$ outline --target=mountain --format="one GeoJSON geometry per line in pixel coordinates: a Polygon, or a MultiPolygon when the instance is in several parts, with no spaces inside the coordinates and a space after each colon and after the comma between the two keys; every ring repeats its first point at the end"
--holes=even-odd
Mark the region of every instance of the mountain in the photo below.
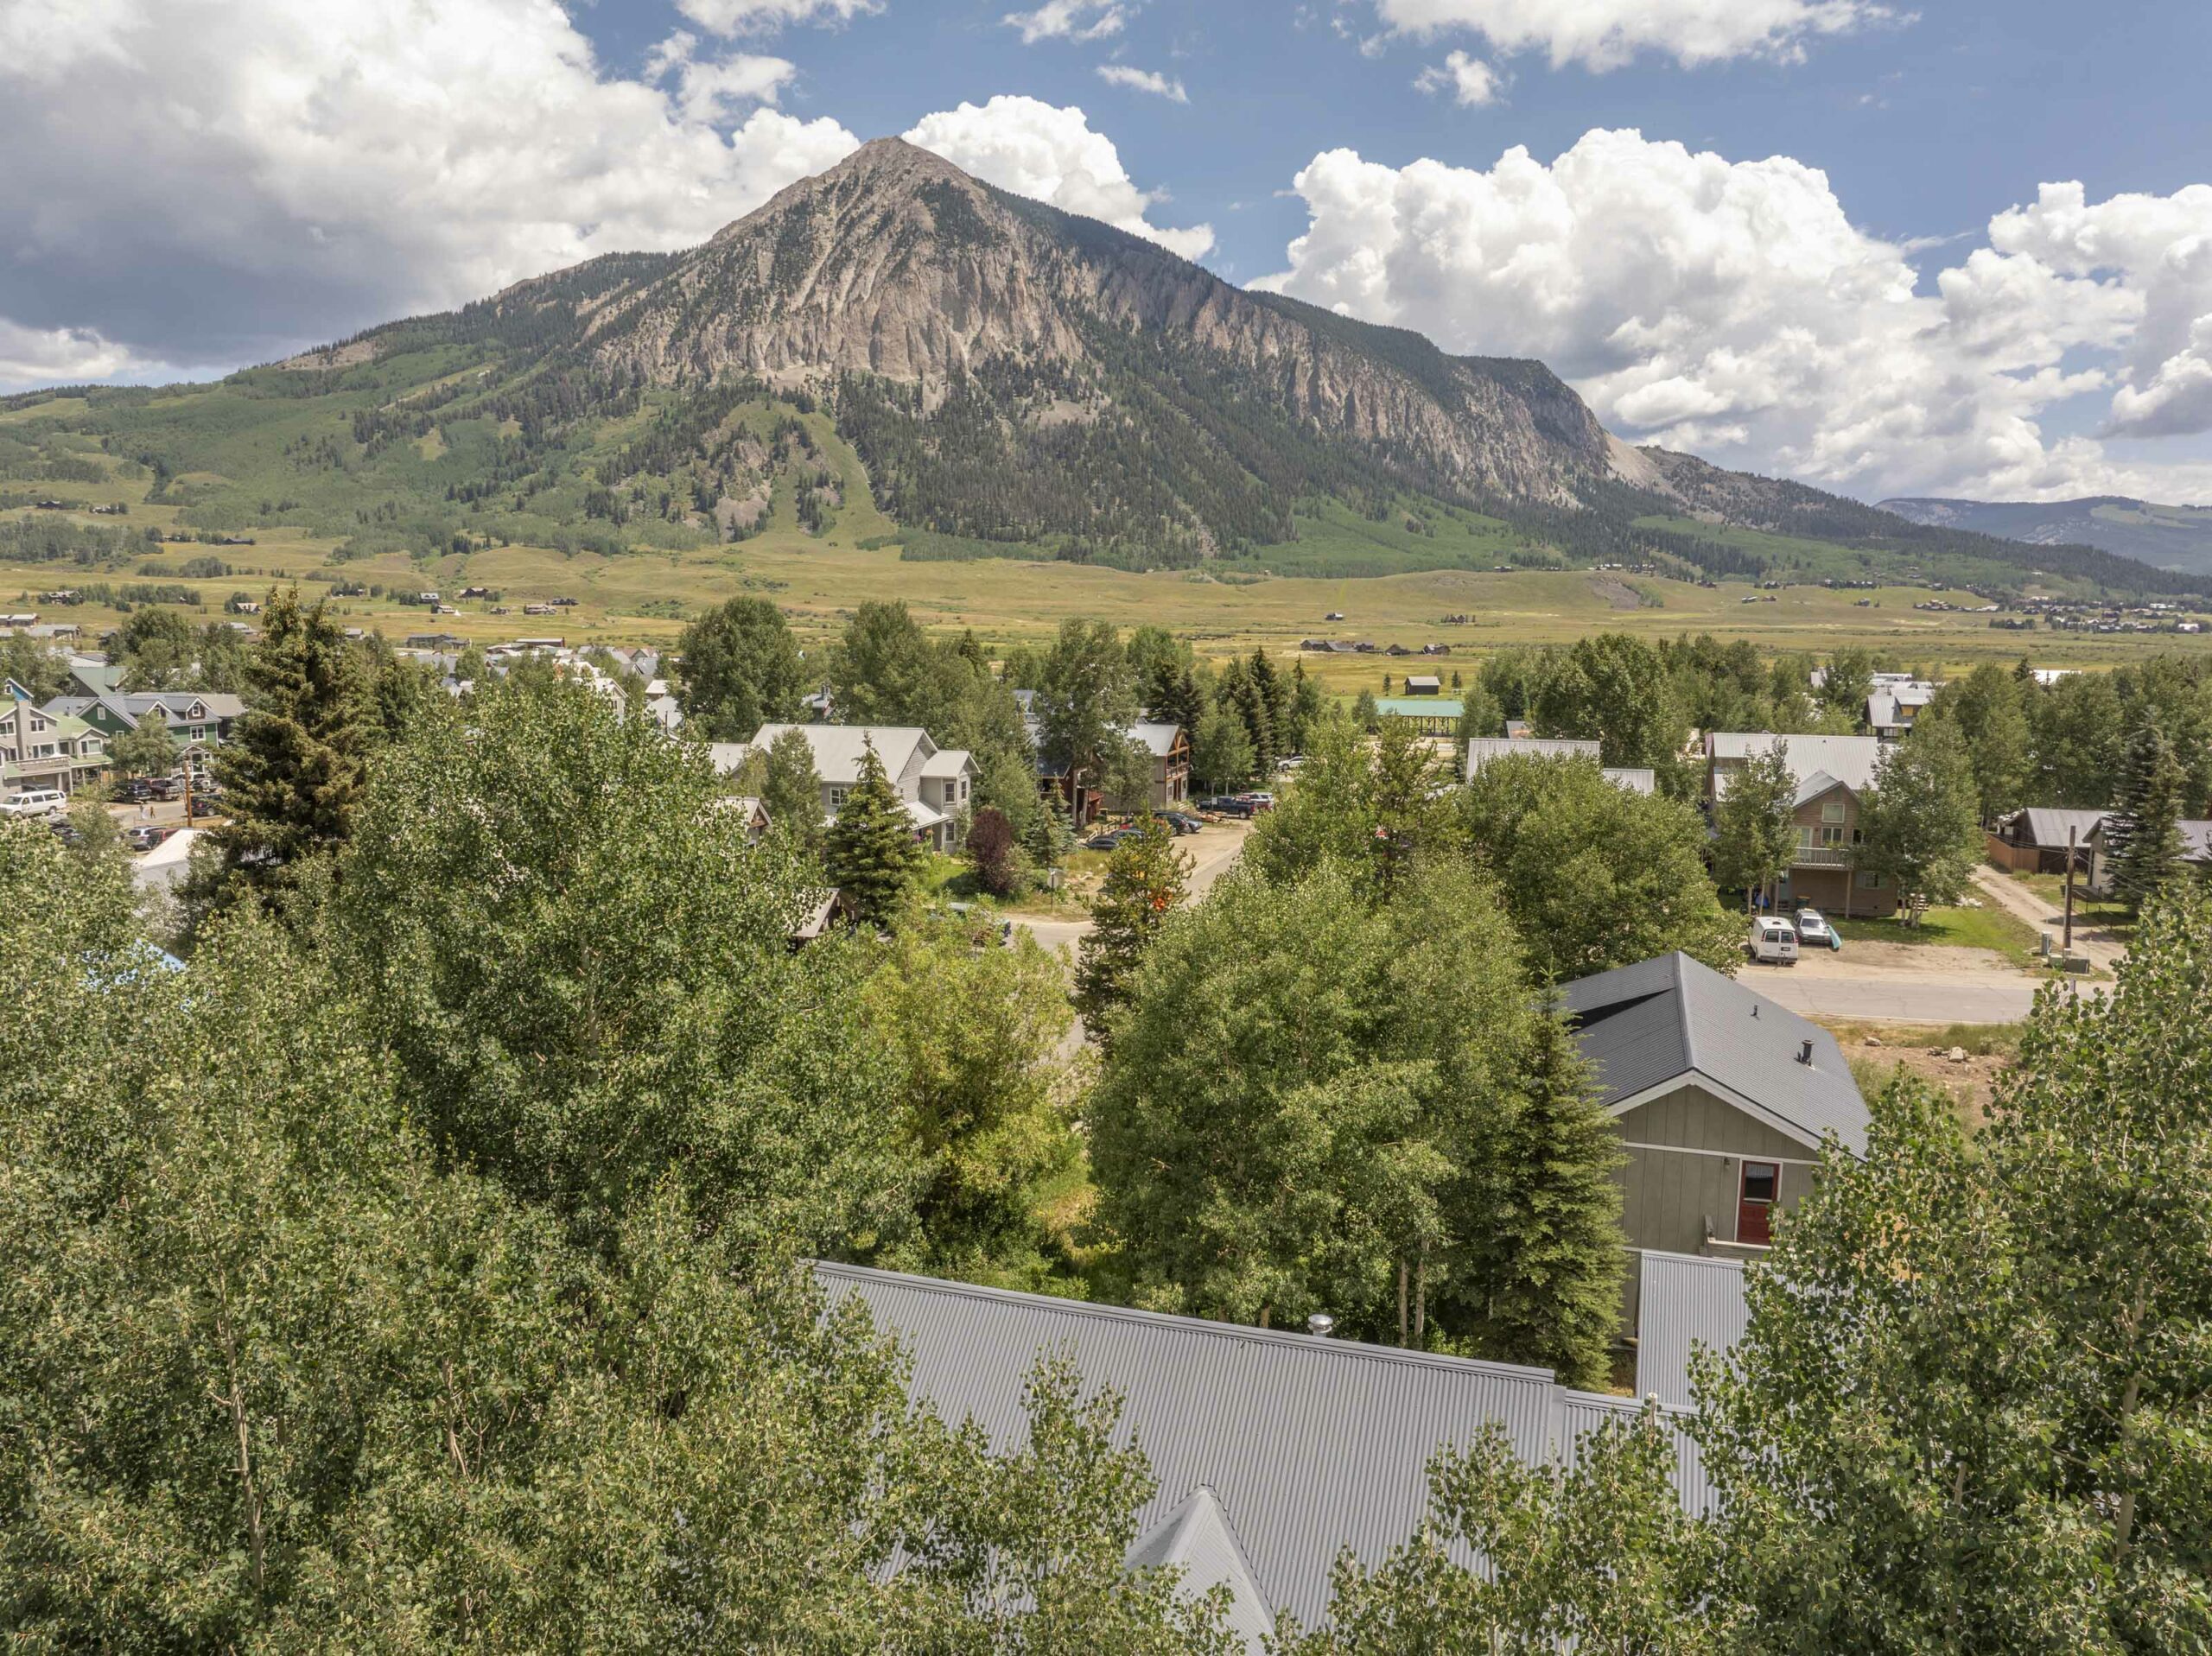
{"type": "MultiPolygon", "coordinates": [[[[281,526],[336,541],[332,563],[407,553],[420,561],[506,545],[604,554],[695,550],[767,533],[848,538],[909,559],[989,556],[1340,575],[1432,568],[1649,563],[1701,578],[1911,579],[2009,589],[2034,585],[2126,589],[2184,581],[2084,548],[2034,548],[1904,520],[1833,496],[1622,442],[1541,363],[1447,354],[1424,338],[1231,285],[1147,241],[989,187],[926,150],[882,139],[683,252],[615,255],[528,281],[454,312],[407,319],[207,387],[89,388],[0,402],[0,510],[33,506],[4,488],[10,479],[52,486],[128,467],[195,533],[231,536],[281,526]]],[[[0,555],[119,562],[130,549],[105,526],[66,534],[0,517],[0,555]]]]}
{"type": "Polygon", "coordinates": [[[2093,546],[2164,569],[2212,576],[2212,506],[2160,504],[2120,496],[2098,496],[2056,502],[1984,502],[1948,498],[1895,498],[1881,502],[1881,508],[1918,523],[1966,530],[2037,545],[2069,542],[2093,546]]]}

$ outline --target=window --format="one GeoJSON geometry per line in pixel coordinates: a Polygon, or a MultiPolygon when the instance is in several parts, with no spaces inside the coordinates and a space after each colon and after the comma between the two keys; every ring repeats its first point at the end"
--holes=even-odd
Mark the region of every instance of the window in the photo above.
{"type": "Polygon", "coordinates": [[[1766,1246],[1771,1241],[1771,1210],[1778,1196],[1779,1167],[1776,1163],[1747,1161],[1742,1163],[1736,1240],[1740,1244],[1766,1246]]]}
{"type": "Polygon", "coordinates": [[[1857,876],[1858,888],[1864,890],[1881,890],[1885,883],[1885,876],[1872,871],[1860,871],[1857,876]]]}
{"type": "Polygon", "coordinates": [[[959,780],[959,796],[962,801],[965,801],[969,797],[969,780],[964,776],[959,780]]]}
{"type": "Polygon", "coordinates": [[[1821,819],[1823,823],[1842,823],[1847,818],[1847,803],[1840,799],[1823,801],[1821,807],[1821,819]]]}
{"type": "Polygon", "coordinates": [[[840,809],[849,796],[850,789],[844,786],[833,786],[829,789],[830,809],[833,811],[840,809]]]}

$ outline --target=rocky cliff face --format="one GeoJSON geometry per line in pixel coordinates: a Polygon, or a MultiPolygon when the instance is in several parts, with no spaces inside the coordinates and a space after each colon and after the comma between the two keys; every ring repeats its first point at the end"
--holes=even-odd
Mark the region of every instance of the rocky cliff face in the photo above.
{"type": "Polygon", "coordinates": [[[1147,241],[988,187],[939,157],[895,139],[870,143],[830,171],[793,186],[655,276],[600,301],[586,324],[583,345],[601,363],[635,369],[657,384],[697,383],[741,371],[786,386],[861,373],[919,388],[923,408],[934,408],[955,381],[1009,363],[1053,369],[1052,418],[1097,419],[1128,402],[1127,360],[1135,340],[1173,370],[1176,353],[1203,352],[1215,386],[1229,373],[1238,396],[1293,420],[1313,437],[1350,445],[1465,494],[1565,504],[1580,481],[1620,476],[1619,454],[1577,394],[1537,362],[1450,358],[1417,334],[1367,326],[1280,297],[1243,292],[1147,241]]]}

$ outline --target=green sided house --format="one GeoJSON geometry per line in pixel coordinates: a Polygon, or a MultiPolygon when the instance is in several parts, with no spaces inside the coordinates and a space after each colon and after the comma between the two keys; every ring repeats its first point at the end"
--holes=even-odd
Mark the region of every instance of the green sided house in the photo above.
{"type": "Polygon", "coordinates": [[[99,688],[95,693],[58,696],[45,706],[48,714],[79,718],[112,741],[152,720],[166,725],[175,745],[180,765],[204,779],[213,752],[230,740],[245,711],[241,698],[235,694],[188,691],[126,692],[112,688],[99,688]]]}
{"type": "Polygon", "coordinates": [[[1630,1252],[1625,1327],[1636,1328],[1641,1256],[1645,1252],[1743,1259],[1758,1258],[1770,1243],[1776,1221],[1810,1191],[1823,1145],[1831,1139],[1854,1157],[1865,1153],[1868,1121],[1866,1107],[1839,1046],[1826,1031],[1684,955],[1676,952],[1580,980],[1561,991],[1562,1009],[1592,1070],[1599,1102],[1618,1124],[1627,1159],[1619,1174],[1624,1199],[1623,1226],[1630,1252]]]}
{"type": "Polygon", "coordinates": [[[10,681],[0,692],[0,799],[29,790],[53,790],[69,796],[104,780],[111,761],[101,733],[82,719],[36,707],[21,687],[10,681]]]}

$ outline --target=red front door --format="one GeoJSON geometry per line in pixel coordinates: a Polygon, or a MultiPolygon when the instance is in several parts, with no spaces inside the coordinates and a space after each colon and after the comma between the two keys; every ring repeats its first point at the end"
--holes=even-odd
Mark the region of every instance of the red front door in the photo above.
{"type": "Polygon", "coordinates": [[[1770,1213],[1778,1192],[1779,1167],[1777,1164],[1747,1161],[1742,1164],[1737,1242],[1764,1246],[1771,1242],[1770,1213]]]}

